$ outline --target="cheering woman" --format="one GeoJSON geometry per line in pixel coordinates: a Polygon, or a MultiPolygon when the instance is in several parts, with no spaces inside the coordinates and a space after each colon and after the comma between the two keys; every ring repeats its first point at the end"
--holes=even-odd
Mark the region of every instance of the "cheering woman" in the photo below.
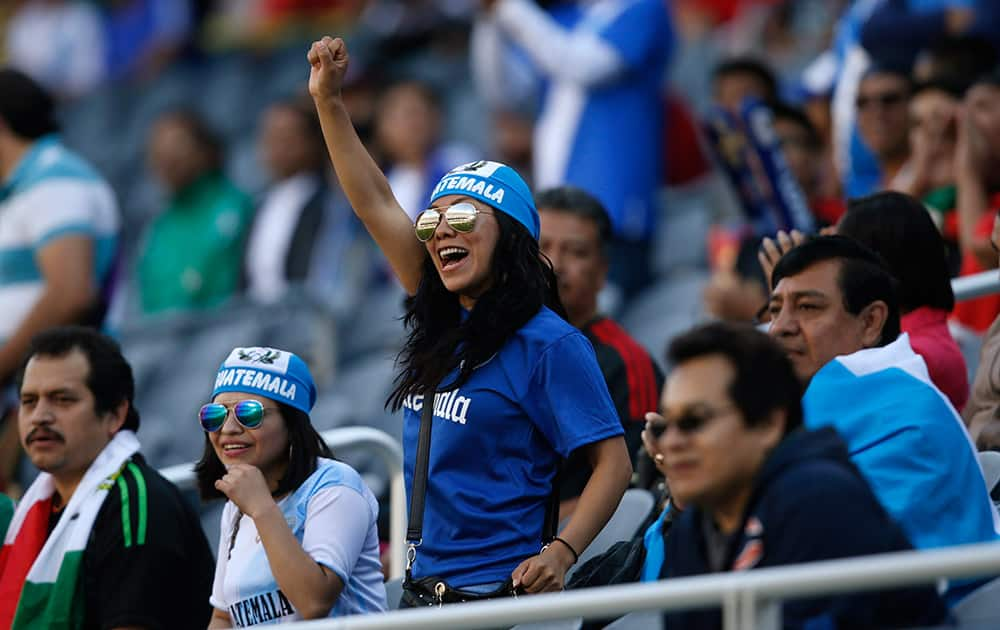
{"type": "Polygon", "coordinates": [[[405,321],[408,332],[389,406],[404,411],[404,461],[411,511],[414,499],[424,499],[422,537],[409,543],[410,572],[404,586],[403,605],[419,605],[561,589],[566,572],[612,515],[630,479],[631,467],[616,412],[588,340],[562,318],[553,269],[538,249],[539,218],[527,185],[513,169],[485,160],[457,167],[443,177],[433,191],[428,206],[412,223],[396,200],[384,176],[358,139],[341,98],[341,86],[349,62],[344,41],[327,37],[313,44],[308,54],[311,66],[310,87],[337,176],[355,211],[386,256],[409,296],[405,321]],[[578,449],[584,449],[594,470],[575,513],[559,534],[542,549],[544,522],[559,461],[578,449]],[[433,405],[425,491],[413,491],[423,406],[433,405]],[[434,390],[433,402],[424,394],[434,390]]]}

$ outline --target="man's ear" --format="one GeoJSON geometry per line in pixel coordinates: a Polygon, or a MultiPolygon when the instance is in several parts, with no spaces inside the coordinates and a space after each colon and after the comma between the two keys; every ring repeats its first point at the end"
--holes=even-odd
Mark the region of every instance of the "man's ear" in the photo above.
{"type": "Polygon", "coordinates": [[[110,422],[109,428],[109,436],[112,436],[118,432],[123,426],[126,420],[130,406],[127,400],[122,400],[117,406],[106,414],[110,422]]]}
{"type": "Polygon", "coordinates": [[[787,412],[782,409],[775,409],[768,414],[766,420],[756,426],[761,443],[765,450],[769,451],[778,445],[781,441],[785,433],[787,422],[787,412]]]}
{"type": "Polygon", "coordinates": [[[887,304],[881,300],[876,300],[864,308],[858,316],[862,324],[862,343],[864,348],[870,348],[878,346],[881,340],[883,330],[889,315],[889,310],[887,304]]]}

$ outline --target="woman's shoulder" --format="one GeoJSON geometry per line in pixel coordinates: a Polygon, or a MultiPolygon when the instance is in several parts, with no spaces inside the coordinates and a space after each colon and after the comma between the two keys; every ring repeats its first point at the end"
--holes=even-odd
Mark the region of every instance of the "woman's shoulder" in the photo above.
{"type": "Polygon", "coordinates": [[[558,347],[560,352],[593,351],[590,343],[582,333],[549,308],[543,306],[540,311],[519,329],[508,341],[500,353],[501,361],[507,368],[518,373],[530,373],[535,365],[550,353],[552,349],[558,347]]]}
{"type": "Polygon", "coordinates": [[[371,494],[360,474],[352,467],[346,463],[331,459],[323,458],[317,458],[317,466],[315,471],[305,480],[296,493],[306,496],[310,496],[324,489],[336,487],[349,488],[366,497],[371,494]]]}
{"type": "Polygon", "coordinates": [[[538,313],[516,332],[516,336],[528,341],[539,342],[545,345],[549,345],[568,336],[583,334],[547,306],[542,306],[538,313]]]}

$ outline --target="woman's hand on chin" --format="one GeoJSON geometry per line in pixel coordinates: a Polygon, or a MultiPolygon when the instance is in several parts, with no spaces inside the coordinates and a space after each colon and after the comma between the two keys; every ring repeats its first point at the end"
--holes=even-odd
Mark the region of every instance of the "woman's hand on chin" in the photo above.
{"type": "Polygon", "coordinates": [[[270,508],[276,505],[263,475],[259,469],[249,464],[234,464],[229,466],[225,475],[215,482],[215,487],[237,506],[243,514],[255,518],[270,508]]]}

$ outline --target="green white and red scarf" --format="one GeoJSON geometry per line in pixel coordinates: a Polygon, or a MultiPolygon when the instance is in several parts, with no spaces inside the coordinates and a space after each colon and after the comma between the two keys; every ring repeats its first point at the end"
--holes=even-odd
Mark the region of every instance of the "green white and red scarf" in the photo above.
{"type": "Polygon", "coordinates": [[[78,485],[51,535],[47,535],[54,486],[51,474],[41,473],[25,494],[16,510],[0,551],[0,628],[67,630],[81,627],[84,616],[80,576],[84,550],[102,504],[131,456],[139,450],[139,443],[134,432],[123,430],[118,432],[93,462],[78,485]]]}

